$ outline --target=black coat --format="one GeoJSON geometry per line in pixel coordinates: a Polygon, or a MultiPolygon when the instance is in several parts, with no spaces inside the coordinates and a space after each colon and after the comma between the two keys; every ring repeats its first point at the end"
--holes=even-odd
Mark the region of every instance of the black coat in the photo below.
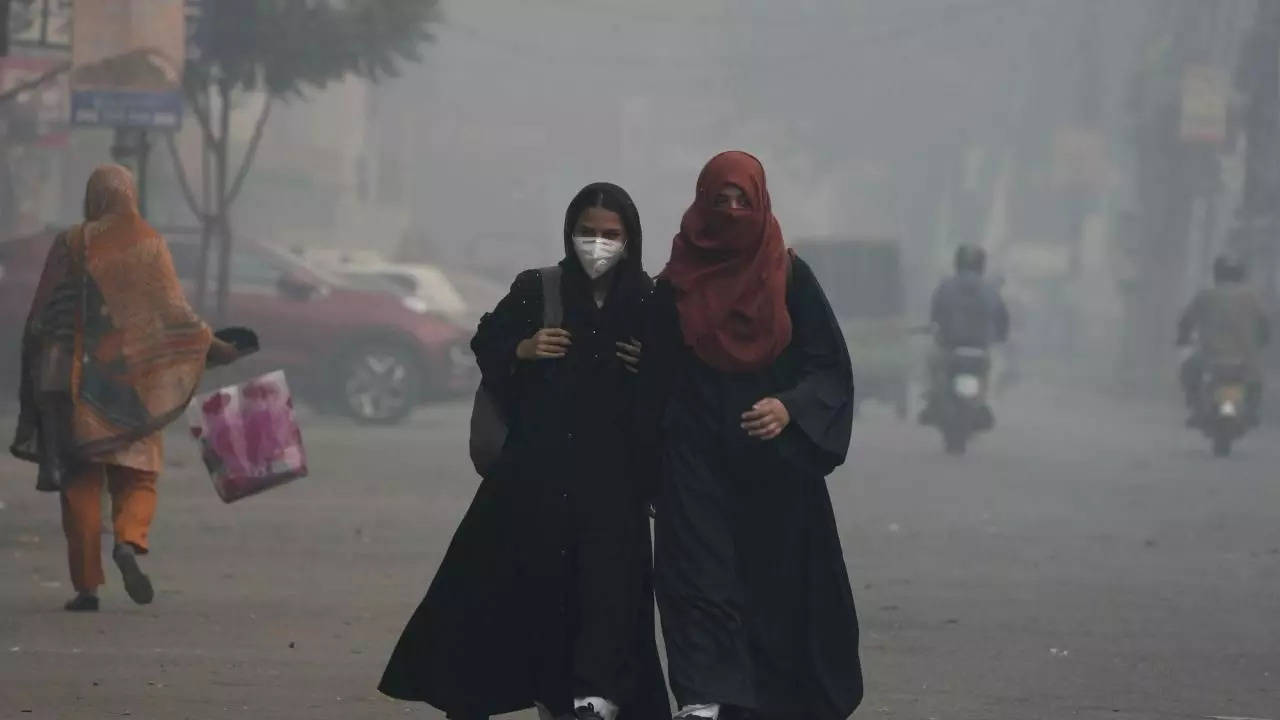
{"type": "Polygon", "coordinates": [[[793,260],[786,298],[793,325],[792,343],[772,366],[758,373],[725,373],[706,366],[684,345],[672,287],[660,279],[654,295],[652,318],[645,341],[646,371],[638,436],[657,447],[663,488],[657,504],[655,555],[657,600],[662,619],[672,688],[678,704],[716,702],[772,714],[826,720],[843,719],[859,705],[863,693],[857,618],[825,476],[845,460],[850,439],[854,393],[850,358],[835,318],[812,270],[799,258],[793,260]],[[792,419],[780,437],[766,443],[753,439],[740,427],[742,413],[766,396],[781,399],[792,419]]]}
{"type": "Polygon", "coordinates": [[[508,296],[481,323],[472,345],[487,385],[506,404],[511,420],[511,434],[494,471],[483,481],[425,597],[406,628],[388,664],[379,690],[395,698],[425,701],[454,714],[494,715],[526,708],[538,700],[557,713],[568,713],[574,694],[602,695],[621,705],[624,718],[643,720],[670,716],[656,645],[646,493],[631,468],[630,434],[637,381],[616,356],[615,342],[637,336],[652,284],[642,273],[621,268],[604,309],[596,308],[586,276],[575,258],[562,262],[563,327],[571,333],[573,345],[565,359],[533,362],[516,361],[515,346],[541,327],[543,290],[537,270],[518,275],[508,296]]]}

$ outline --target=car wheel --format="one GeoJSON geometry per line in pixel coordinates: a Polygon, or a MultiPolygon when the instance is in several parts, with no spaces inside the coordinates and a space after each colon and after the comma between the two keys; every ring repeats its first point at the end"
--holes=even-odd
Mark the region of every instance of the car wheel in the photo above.
{"type": "Polygon", "coordinates": [[[373,425],[389,425],[401,422],[413,411],[421,396],[423,385],[423,374],[417,358],[407,349],[391,344],[370,344],[361,346],[354,351],[345,355],[339,370],[339,394],[342,409],[358,423],[373,425]]]}

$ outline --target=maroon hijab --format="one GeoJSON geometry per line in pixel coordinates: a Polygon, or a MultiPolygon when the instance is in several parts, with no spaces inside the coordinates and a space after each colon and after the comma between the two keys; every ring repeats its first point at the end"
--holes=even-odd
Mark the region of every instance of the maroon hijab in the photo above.
{"type": "Polygon", "coordinates": [[[676,290],[676,299],[684,340],[701,360],[717,370],[728,372],[753,372],[771,366],[791,341],[792,326],[785,299],[788,255],[778,221],[773,217],[763,166],[753,155],[732,150],[713,157],[699,175],[694,202],[685,213],[679,234],[675,237],[671,258],[663,274],[676,290]],[[751,204],[749,209],[714,208],[714,197],[726,183],[740,187],[751,204]]]}

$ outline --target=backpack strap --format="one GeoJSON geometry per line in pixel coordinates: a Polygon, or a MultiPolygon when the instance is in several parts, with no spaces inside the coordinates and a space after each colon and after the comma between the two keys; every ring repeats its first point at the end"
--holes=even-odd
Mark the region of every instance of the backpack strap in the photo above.
{"type": "Polygon", "coordinates": [[[543,301],[543,327],[552,328],[561,326],[563,319],[563,306],[561,294],[562,267],[556,265],[540,269],[539,273],[542,281],[543,301]]]}

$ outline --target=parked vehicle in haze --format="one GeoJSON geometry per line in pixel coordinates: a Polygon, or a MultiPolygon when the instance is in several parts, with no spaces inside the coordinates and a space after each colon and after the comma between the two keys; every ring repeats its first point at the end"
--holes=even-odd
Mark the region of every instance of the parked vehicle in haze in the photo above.
{"type": "Polygon", "coordinates": [[[464,326],[474,329],[483,314],[492,310],[507,292],[503,285],[474,273],[427,263],[404,263],[389,261],[374,253],[325,250],[302,252],[309,262],[356,282],[371,278],[378,278],[419,299],[430,312],[437,312],[452,318],[464,326]]]}
{"type": "MultiPolygon", "coordinates": [[[[478,375],[465,348],[472,332],[443,313],[430,312],[417,298],[376,277],[353,282],[315,267],[295,255],[252,241],[237,239],[230,267],[231,286],[224,323],[254,328],[262,341],[261,351],[245,359],[245,372],[285,369],[303,399],[321,409],[339,411],[364,424],[392,424],[404,420],[418,405],[432,398],[459,396],[473,389],[478,375]]],[[[5,278],[0,284],[0,334],[14,348],[53,233],[0,243],[0,263],[5,266],[5,278]]],[[[199,234],[184,230],[166,230],[177,273],[192,295],[199,264],[199,234]]]]}
{"type": "Polygon", "coordinates": [[[836,315],[850,351],[857,385],[857,404],[869,398],[893,407],[900,418],[907,419],[910,407],[910,386],[914,357],[906,316],[906,291],[899,244],[894,239],[832,236],[802,239],[792,244],[793,248],[814,270],[836,315]]]}

